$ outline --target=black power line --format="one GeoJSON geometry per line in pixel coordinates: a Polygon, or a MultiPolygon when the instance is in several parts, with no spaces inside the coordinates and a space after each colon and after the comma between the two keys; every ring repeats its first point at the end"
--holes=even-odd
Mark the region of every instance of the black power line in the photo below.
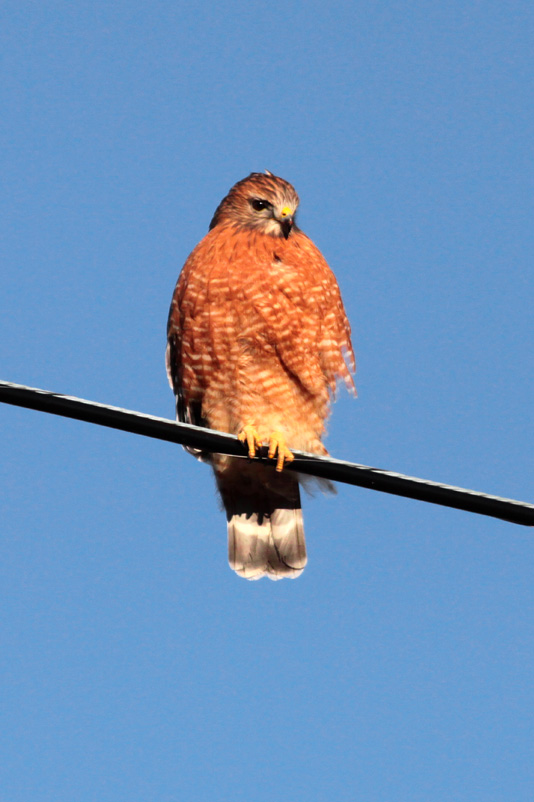
{"type": "MultiPolygon", "coordinates": [[[[0,382],[0,402],[41,411],[204,450],[243,458],[247,458],[245,446],[233,435],[107,405],[6,382],[0,382]]],[[[285,469],[388,493],[485,515],[528,526],[534,526],[534,504],[499,497],[335,459],[311,455],[304,452],[294,451],[295,459],[285,469]]],[[[259,459],[266,459],[268,449],[264,448],[259,459]]]]}

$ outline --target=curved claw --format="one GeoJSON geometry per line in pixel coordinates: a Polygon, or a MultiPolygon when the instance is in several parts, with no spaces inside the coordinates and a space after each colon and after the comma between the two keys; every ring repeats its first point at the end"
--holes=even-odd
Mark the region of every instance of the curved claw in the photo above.
{"type": "Polygon", "coordinates": [[[246,442],[247,444],[249,457],[254,458],[256,454],[256,450],[261,448],[262,443],[256,430],[251,424],[246,424],[238,435],[238,439],[242,442],[246,442]]]}
{"type": "Polygon", "coordinates": [[[284,435],[280,432],[274,431],[269,438],[269,445],[268,456],[271,460],[276,457],[277,462],[276,467],[276,472],[282,472],[285,462],[290,462],[294,460],[294,456],[291,451],[286,447],[284,435]]]}

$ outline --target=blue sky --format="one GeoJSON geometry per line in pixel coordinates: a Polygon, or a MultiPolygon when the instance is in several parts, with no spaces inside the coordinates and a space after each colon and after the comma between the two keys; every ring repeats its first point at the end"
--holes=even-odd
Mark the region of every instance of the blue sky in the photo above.
{"type": "MultiPolygon", "coordinates": [[[[265,167],[292,182],[301,196],[300,225],[324,253],[338,279],[353,328],[359,398],[341,394],[329,426],[328,449],[336,457],[519,499],[532,500],[534,282],[532,276],[533,83],[532,48],[534,13],[531,2],[226,2],[7,2],[0,9],[1,68],[0,97],[0,378],[172,418],[173,400],[164,373],[165,322],[174,283],[185,258],[207,229],[213,211],[232,183],[265,167]]],[[[29,411],[0,406],[1,555],[0,560],[0,800],[8,802],[140,800],[442,802],[531,802],[534,781],[533,596],[534,543],[531,529],[342,485],[336,495],[304,500],[310,564],[298,581],[246,583],[227,567],[225,526],[208,469],[174,446],[29,411]]]]}

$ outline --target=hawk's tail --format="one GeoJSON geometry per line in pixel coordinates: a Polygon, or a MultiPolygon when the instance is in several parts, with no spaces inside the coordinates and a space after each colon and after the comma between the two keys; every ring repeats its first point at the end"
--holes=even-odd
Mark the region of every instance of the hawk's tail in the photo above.
{"type": "Polygon", "coordinates": [[[276,473],[273,467],[247,463],[241,460],[232,460],[225,471],[217,473],[218,485],[226,512],[228,524],[228,546],[230,566],[240,575],[248,579],[258,579],[265,575],[274,580],[286,577],[295,578],[301,574],[307,560],[299,486],[297,479],[286,473],[276,473]]]}

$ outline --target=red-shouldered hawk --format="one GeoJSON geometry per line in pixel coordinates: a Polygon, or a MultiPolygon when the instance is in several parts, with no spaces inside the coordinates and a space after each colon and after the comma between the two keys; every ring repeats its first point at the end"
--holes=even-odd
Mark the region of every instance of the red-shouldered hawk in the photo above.
{"type": "Polygon", "coordinates": [[[323,455],[327,453],[321,441],[330,402],[340,378],[353,389],[354,357],[350,337],[350,329],[335,277],[318,249],[294,223],[299,197],[289,183],[267,171],[250,175],[233,186],[216,210],[209,231],[187,259],[174,292],[168,320],[167,369],[180,420],[234,434],[248,444],[250,457],[262,443],[269,443],[269,457],[276,460],[276,465],[196,452],[196,456],[211,462],[227,516],[230,567],[246,579],[296,577],[301,573],[307,561],[298,479],[296,475],[282,470],[285,461],[292,461],[291,448],[323,455]]]}

